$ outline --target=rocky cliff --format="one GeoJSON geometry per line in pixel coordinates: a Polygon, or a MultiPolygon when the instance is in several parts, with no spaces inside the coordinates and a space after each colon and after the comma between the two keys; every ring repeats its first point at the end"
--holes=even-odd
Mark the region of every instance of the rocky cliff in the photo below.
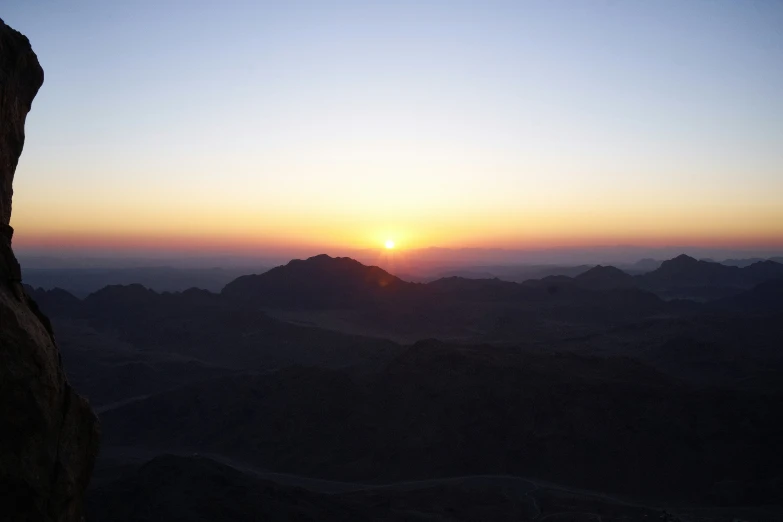
{"type": "Polygon", "coordinates": [[[81,519],[83,499],[98,448],[98,422],[86,401],[74,392],[67,382],[49,321],[26,294],[21,284],[21,270],[11,248],[12,229],[10,225],[13,178],[24,143],[24,124],[33,100],[43,82],[43,71],[26,37],[9,27],[0,19],[0,519],[7,521],[77,521],[81,519]]]}

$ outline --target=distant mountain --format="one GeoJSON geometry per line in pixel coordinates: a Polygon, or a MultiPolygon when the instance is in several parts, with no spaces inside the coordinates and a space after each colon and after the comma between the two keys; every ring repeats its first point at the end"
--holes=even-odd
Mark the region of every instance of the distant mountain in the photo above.
{"type": "Polygon", "coordinates": [[[467,279],[491,279],[498,278],[498,274],[488,271],[483,271],[479,269],[453,269],[451,270],[447,270],[439,273],[437,277],[431,278],[429,280],[434,280],[455,277],[467,279]]]}
{"type": "Polygon", "coordinates": [[[632,276],[615,267],[598,265],[575,277],[574,280],[581,286],[592,289],[603,290],[621,288],[632,288],[636,286],[636,281],[632,276]]]}
{"type": "Polygon", "coordinates": [[[178,354],[222,367],[263,369],[287,364],[321,361],[333,350],[331,365],[371,363],[394,347],[378,350],[359,348],[356,344],[377,345],[376,341],[362,341],[366,336],[383,337],[404,343],[427,337],[483,341],[562,337],[663,312],[669,306],[650,293],[630,288],[589,289],[562,275],[521,284],[497,280],[442,279],[428,284],[408,283],[378,268],[365,266],[351,259],[320,256],[303,261],[294,261],[261,275],[241,277],[229,284],[221,294],[195,289],[172,293],[158,293],[140,285],[108,286],[82,300],[72,300],[67,313],[58,307],[51,296],[40,294],[41,307],[60,317],[83,318],[96,331],[118,335],[122,341],[146,349],[178,354]],[[210,349],[219,340],[222,350],[210,349]],[[283,343],[285,350],[275,349],[275,343],[283,343]],[[341,330],[341,334],[324,330],[341,330]]]}
{"type": "MultiPolygon", "coordinates": [[[[155,520],[195,518],[190,505],[176,500],[186,487],[197,493],[211,483],[220,495],[202,494],[217,510],[211,520],[232,512],[230,505],[256,509],[253,499],[232,496],[234,488],[257,487],[285,500],[268,502],[289,516],[324,499],[288,489],[269,490],[250,476],[195,458],[138,469],[138,456],[163,452],[214,454],[262,468],[304,476],[364,482],[399,481],[469,475],[531,476],[576,487],[650,498],[681,499],[702,503],[761,503],[778,497],[782,480],[775,444],[783,422],[777,408],[781,396],[778,318],[764,306],[704,304],[679,300],[666,301],[639,286],[645,280],[613,267],[596,266],[574,277],[555,275],[520,283],[491,279],[444,278],[427,284],[408,283],[380,269],[348,259],[319,256],[233,281],[221,295],[198,289],[162,294],[139,285],[109,286],[80,300],[64,291],[30,291],[43,310],[50,311],[71,383],[91,397],[101,414],[104,434],[103,474],[94,501],[101,519],[136,508],[144,498],[154,499],[155,520]],[[438,337],[454,342],[424,341],[406,346],[368,336],[438,337]],[[158,501],[152,484],[172,497],[172,503],[158,501]]],[[[439,490],[436,494],[362,498],[332,497],[334,509],[393,520],[399,510],[446,520],[461,519],[443,508],[467,509],[458,501],[470,493],[439,490]]],[[[684,280],[720,285],[733,276],[743,281],[776,276],[779,265],[769,261],[740,269],[683,257],[664,263],[652,277],[657,292],[680,291],[684,280]]],[[[535,518],[535,513],[513,511],[518,503],[510,503],[508,519],[535,518]]],[[[504,520],[495,514],[482,512],[472,519],[504,520]]],[[[542,497],[540,510],[550,509],[542,497]]]]}
{"type": "Polygon", "coordinates": [[[79,346],[92,336],[102,339],[89,344],[119,345],[148,354],[153,353],[176,355],[208,365],[233,370],[264,370],[294,364],[316,364],[335,367],[375,365],[399,349],[395,343],[285,322],[270,317],[262,311],[227,302],[218,294],[196,289],[173,293],[158,293],[138,285],[107,287],[80,300],[61,291],[53,292],[35,291],[35,297],[42,310],[51,316],[53,322],[62,325],[58,330],[58,339],[65,345],[79,346]],[[67,300],[71,303],[66,310],[59,304],[67,300]]]}
{"type": "Polygon", "coordinates": [[[159,292],[168,291],[183,291],[193,287],[218,292],[230,281],[248,272],[246,269],[226,268],[181,268],[161,266],[157,267],[113,268],[26,268],[23,273],[24,282],[34,287],[41,287],[45,289],[61,288],[81,298],[106,286],[117,285],[139,284],[159,292]]]}
{"type": "Polygon", "coordinates": [[[304,260],[296,260],[260,275],[244,276],[232,281],[221,293],[227,301],[266,308],[307,309],[375,309],[379,307],[410,306],[433,308],[442,306],[445,300],[484,302],[544,303],[558,306],[570,298],[574,303],[593,301],[595,305],[606,299],[602,293],[637,288],[655,293],[661,297],[711,300],[736,293],[767,280],[783,277],[783,264],[765,260],[741,268],[700,260],[684,255],[663,262],[655,270],[634,276],[612,266],[572,267],[573,277],[561,274],[526,280],[521,284],[495,278],[489,279],[446,277],[427,283],[408,283],[377,267],[367,266],[348,258],[331,258],[325,254],[304,260]]]}
{"type": "Polygon", "coordinates": [[[580,275],[575,278],[564,275],[552,275],[539,279],[530,279],[521,284],[496,278],[480,279],[457,277],[446,277],[427,283],[408,283],[377,267],[367,266],[348,258],[337,258],[321,255],[303,261],[296,260],[260,275],[244,276],[227,285],[221,295],[230,302],[272,307],[283,306],[321,308],[383,306],[411,303],[436,307],[452,302],[491,302],[506,301],[541,305],[542,301],[556,304],[572,298],[587,302],[599,303],[604,300],[604,290],[633,287],[634,278],[613,267],[574,268],[580,275]]]}
{"type": "Polygon", "coordinates": [[[539,279],[550,276],[563,276],[574,277],[590,269],[592,265],[581,264],[576,266],[558,265],[538,265],[524,266],[510,269],[506,272],[501,272],[496,276],[510,281],[521,282],[532,279],[539,279]]]}
{"type": "Polygon", "coordinates": [[[762,261],[756,262],[742,269],[741,268],[742,275],[747,284],[757,284],[768,280],[783,279],[783,263],[776,262],[771,260],[762,261]]]}
{"type": "Polygon", "coordinates": [[[707,286],[724,285],[730,274],[735,274],[737,270],[717,263],[698,260],[683,254],[670,260],[664,261],[659,268],[647,274],[640,276],[639,280],[647,283],[662,285],[707,286]]]}
{"type": "Polygon", "coordinates": [[[38,305],[44,309],[47,315],[66,316],[71,316],[78,313],[81,306],[81,300],[70,293],[60,288],[56,288],[49,290],[41,288],[36,289],[26,284],[25,288],[29,296],[33,298],[38,305]]]}
{"type": "Polygon", "coordinates": [[[659,268],[662,263],[662,261],[650,258],[644,258],[636,262],[632,265],[634,269],[644,271],[651,271],[659,268]]]}
{"type": "MultiPolygon", "coordinates": [[[[406,343],[428,337],[476,342],[513,342],[522,339],[552,340],[601,331],[605,328],[664,314],[703,313],[698,309],[681,302],[664,302],[657,296],[711,299],[732,295],[783,272],[783,265],[766,260],[741,269],[682,256],[663,263],[656,271],[634,277],[614,267],[595,266],[573,278],[561,275],[517,283],[495,279],[444,278],[427,284],[406,282],[377,267],[367,266],[348,258],[334,258],[323,255],[304,260],[295,260],[260,275],[241,276],[227,285],[221,294],[195,289],[173,293],[157,293],[140,285],[110,286],[88,296],[83,302],[55,303],[54,296],[41,295],[43,308],[64,316],[63,308],[78,310],[96,330],[120,332],[125,341],[142,346],[152,346],[221,366],[267,368],[272,364],[312,361],[312,353],[292,346],[285,352],[270,350],[276,338],[290,335],[300,340],[303,346],[317,346],[318,336],[302,328],[308,326],[362,336],[383,337],[406,343]],[[234,339],[224,351],[208,351],[209,342],[222,336],[234,339]],[[258,350],[242,331],[249,328],[256,332],[255,341],[270,348],[258,350]]],[[[340,341],[352,346],[360,337],[340,341]]],[[[324,338],[338,338],[326,333],[324,338]]]]}
{"type": "Polygon", "coordinates": [[[441,299],[455,299],[459,301],[502,301],[517,300],[523,298],[525,292],[523,287],[519,284],[494,278],[490,279],[479,279],[458,277],[454,276],[442,278],[429,283],[422,287],[420,294],[430,298],[434,296],[441,299]]]}
{"type": "Polygon", "coordinates": [[[352,307],[367,304],[379,299],[388,299],[410,291],[416,284],[406,282],[375,266],[366,266],[350,258],[334,258],[324,254],[304,260],[293,260],[285,265],[274,268],[263,274],[242,276],[228,284],[221,293],[224,297],[235,302],[251,302],[255,305],[304,308],[341,307],[347,306],[352,307]]]}
{"type": "Polygon", "coordinates": [[[720,263],[728,266],[745,267],[758,262],[764,261],[767,259],[758,257],[753,258],[735,259],[726,259],[720,263]]]}
{"type": "Polygon", "coordinates": [[[490,340],[508,340],[536,335],[531,329],[547,329],[552,335],[568,335],[571,323],[617,323],[660,312],[668,306],[651,293],[631,288],[593,288],[582,286],[568,276],[555,276],[518,283],[494,279],[443,278],[426,284],[405,282],[377,267],[369,267],[348,258],[333,258],[324,255],[301,261],[295,261],[261,275],[241,277],[229,284],[220,295],[223,300],[236,306],[266,310],[277,317],[309,321],[321,327],[331,328],[334,324],[347,331],[408,342],[427,337],[481,341],[490,340]],[[553,324],[539,319],[544,313],[561,322],[557,331],[553,324]]]}
{"type": "Polygon", "coordinates": [[[772,261],[757,262],[743,268],[712,262],[698,260],[683,254],[673,259],[663,262],[658,269],[636,277],[639,286],[667,297],[691,297],[713,299],[733,294],[770,279],[783,278],[783,264],[772,261]]]}

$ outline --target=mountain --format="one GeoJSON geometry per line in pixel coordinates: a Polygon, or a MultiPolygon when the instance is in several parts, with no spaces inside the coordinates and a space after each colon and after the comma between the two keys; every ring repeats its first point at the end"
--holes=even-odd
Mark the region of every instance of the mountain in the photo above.
{"type": "Polygon", "coordinates": [[[59,326],[58,334],[70,352],[84,352],[83,347],[104,344],[108,352],[115,348],[125,354],[120,360],[127,360],[127,352],[138,352],[148,364],[151,354],[167,355],[166,365],[175,364],[174,355],[182,363],[203,365],[231,370],[266,370],[293,364],[316,364],[329,367],[372,366],[392,355],[399,347],[393,342],[336,332],[277,320],[256,309],[225,302],[220,295],[197,289],[171,293],[159,293],[137,285],[107,287],[80,300],[61,291],[35,292],[41,300],[41,308],[52,315],[53,322],[59,326]],[[58,306],[63,299],[72,302],[74,306],[64,311],[58,306]]]}
{"type": "Polygon", "coordinates": [[[697,260],[683,254],[673,259],[663,262],[658,269],[636,277],[639,287],[655,292],[664,297],[676,297],[710,299],[718,298],[733,294],[770,279],[783,278],[783,264],[772,261],[761,261],[742,268],[719,263],[697,260]]]}
{"type": "Polygon", "coordinates": [[[515,475],[653,500],[663,498],[715,503],[722,480],[736,481],[744,492],[739,502],[753,503],[780,496],[782,462],[776,439],[783,426],[778,394],[756,394],[693,388],[625,357],[596,358],[554,353],[527,353],[510,347],[454,346],[428,340],[414,345],[371,375],[356,378],[343,372],[309,368],[292,368],[267,375],[211,381],[150,397],[107,412],[102,418],[107,446],[154,448],[212,453],[258,465],[264,469],[326,479],[394,481],[470,475],[515,475]]]}
{"type": "Polygon", "coordinates": [[[747,284],[756,284],[770,280],[777,279],[783,279],[783,264],[770,260],[756,262],[740,270],[747,284]]]}
{"type": "Polygon", "coordinates": [[[710,285],[721,285],[726,284],[726,279],[737,273],[739,269],[732,267],[727,267],[718,263],[698,260],[683,254],[672,259],[662,262],[659,268],[647,274],[642,275],[638,278],[648,284],[683,285],[693,286],[710,285]]]}
{"type": "Polygon", "coordinates": [[[652,313],[658,313],[670,306],[650,293],[631,288],[592,289],[583,287],[567,276],[555,276],[518,283],[493,279],[444,278],[428,283],[407,283],[376,267],[369,267],[350,259],[318,256],[302,261],[295,261],[261,275],[241,277],[228,285],[221,294],[223,302],[249,309],[259,309],[279,319],[305,322],[324,328],[337,328],[347,332],[388,338],[405,344],[429,337],[469,341],[511,341],[524,337],[541,337],[543,329],[556,336],[569,335],[572,324],[601,325],[636,319],[652,313]],[[557,319],[557,327],[548,319],[557,319]]]}
{"type": "Polygon", "coordinates": [[[112,332],[98,330],[79,320],[53,318],[52,323],[57,335],[63,363],[72,386],[88,399],[98,413],[125,401],[173,389],[182,385],[237,373],[237,369],[209,363],[181,354],[149,350],[124,341],[112,332]]]}
{"type": "Polygon", "coordinates": [[[81,306],[81,301],[76,297],[70,293],[60,288],[54,288],[50,290],[45,290],[42,288],[34,288],[25,284],[25,289],[29,296],[35,300],[45,311],[47,315],[67,316],[77,313],[81,306]]]}
{"type": "Polygon", "coordinates": [[[599,290],[622,288],[632,288],[636,287],[635,279],[630,275],[615,267],[598,265],[575,277],[574,279],[581,287],[599,290]]]}
{"type": "Polygon", "coordinates": [[[524,286],[513,282],[504,281],[497,278],[489,279],[473,279],[458,277],[446,277],[428,283],[419,289],[419,300],[427,298],[432,301],[435,307],[440,302],[451,300],[473,302],[511,302],[523,300],[532,296],[532,292],[524,286]]]}
{"type": "Polygon", "coordinates": [[[498,267],[492,269],[496,276],[505,280],[517,282],[523,282],[530,279],[540,279],[549,276],[563,276],[574,277],[590,269],[590,265],[581,264],[576,266],[556,265],[529,265],[502,267],[498,267]]]}
{"type": "MultiPolygon", "coordinates": [[[[666,301],[633,285],[640,280],[612,267],[595,267],[578,277],[554,276],[519,283],[490,279],[445,278],[425,284],[406,283],[383,271],[346,259],[318,257],[281,266],[266,283],[267,274],[234,280],[236,295],[198,290],[159,293],[139,285],[109,286],[81,300],[60,291],[36,291],[44,311],[51,305],[66,368],[72,369],[74,382],[100,404],[105,443],[94,498],[108,498],[99,513],[131,510],[119,491],[139,491],[139,498],[154,498],[160,516],[193,516],[186,505],[161,500],[179,495],[175,479],[159,484],[162,497],[145,487],[138,460],[167,452],[190,457],[193,453],[259,470],[361,484],[493,475],[522,477],[655,501],[757,505],[781,494],[772,442],[782,428],[775,404],[783,396],[779,376],[783,370],[776,317],[687,301],[666,301]],[[446,339],[455,332],[460,342],[422,341],[409,346],[349,333],[361,328],[446,339]],[[292,307],[287,288],[291,288],[309,307],[292,307]]],[[[368,499],[331,497],[343,509],[374,509],[372,517],[394,516],[387,506],[404,503],[411,513],[450,518],[456,516],[418,503],[419,494],[408,491],[392,498],[374,490],[368,499]]],[[[184,484],[196,484],[197,475],[221,477],[213,468],[185,464],[184,484]]],[[[445,499],[466,498],[467,492],[440,491],[427,501],[443,507],[445,499]]],[[[221,495],[203,495],[221,513],[221,495]]],[[[775,271],[775,265],[761,265],[757,272],[775,271]]],[[[319,502],[307,495],[300,502],[319,502]]]]}
{"type": "Polygon", "coordinates": [[[511,282],[522,282],[532,279],[538,279],[553,275],[562,275],[572,277],[576,276],[590,269],[592,265],[578,265],[574,266],[560,265],[541,265],[519,264],[512,264],[508,265],[494,265],[468,266],[459,268],[437,269],[430,273],[437,274],[424,280],[428,282],[443,278],[458,277],[470,279],[492,279],[496,278],[511,282]]]}
{"type": "MultiPolygon", "coordinates": [[[[682,300],[664,301],[650,292],[633,287],[641,281],[613,267],[597,266],[575,278],[557,276],[517,283],[492,279],[445,278],[425,284],[406,283],[383,271],[350,260],[320,257],[288,264],[270,272],[278,288],[294,288],[299,300],[310,303],[310,308],[286,308],[293,298],[283,290],[270,294],[257,290],[258,277],[242,277],[232,283],[233,290],[218,294],[196,289],[172,293],[158,293],[138,285],[107,287],[81,301],[61,291],[37,292],[41,307],[57,320],[85,321],[92,334],[101,335],[107,345],[121,342],[145,351],[175,355],[221,368],[265,370],[295,364],[323,364],[331,367],[377,365],[399,348],[368,337],[384,337],[406,343],[429,337],[466,342],[554,343],[573,337],[601,335],[607,330],[659,317],[680,317],[716,313],[717,309],[682,300]],[[333,266],[341,267],[341,279],[348,282],[349,292],[332,287],[331,279],[318,283],[333,266]],[[387,295],[375,291],[395,285],[400,289],[387,295]],[[316,288],[311,289],[302,282],[308,278],[316,288]],[[384,288],[377,281],[393,281],[384,288]],[[211,349],[219,341],[223,349],[211,349]]],[[[721,265],[682,258],[666,264],[656,276],[682,263],[695,266],[695,272],[721,265]]],[[[73,337],[88,338],[75,324],[68,324],[63,342],[73,347],[73,337]]],[[[776,270],[777,264],[766,262],[741,271],[768,275],[776,270]]],[[[271,276],[264,273],[261,282],[271,276]]]]}
{"type": "Polygon", "coordinates": [[[745,267],[757,262],[763,261],[766,259],[758,257],[753,258],[735,259],[726,259],[720,263],[728,266],[745,267]]]}
{"type": "Polygon", "coordinates": [[[160,292],[167,291],[183,291],[190,288],[198,288],[218,292],[229,282],[246,273],[243,269],[231,268],[182,268],[162,266],[158,267],[96,268],[26,268],[23,275],[26,283],[32,286],[46,289],[61,288],[81,298],[110,285],[119,285],[140,284],[146,287],[160,292]]]}
{"type": "Polygon", "coordinates": [[[293,260],[286,265],[274,268],[262,274],[243,276],[226,285],[222,292],[223,296],[236,302],[250,302],[258,306],[273,306],[303,308],[324,308],[355,307],[369,304],[380,299],[390,299],[410,291],[418,285],[412,283],[408,283],[375,266],[366,266],[350,258],[334,258],[323,254],[304,260],[293,260]]]}
{"type": "Polygon", "coordinates": [[[642,272],[646,272],[654,270],[660,267],[662,261],[656,259],[648,258],[643,258],[630,265],[630,267],[635,273],[642,272]]]}
{"type": "MultiPolygon", "coordinates": [[[[92,405],[100,411],[113,404],[136,397],[167,390],[188,383],[234,373],[230,368],[214,365],[183,355],[141,349],[126,341],[115,331],[110,329],[104,330],[89,324],[89,313],[82,300],[61,289],[46,290],[29,288],[28,293],[51,319],[52,327],[56,332],[62,360],[70,382],[80,393],[90,399],[92,405]]],[[[122,293],[115,288],[105,290],[117,297],[122,293]]],[[[143,287],[131,287],[129,293],[137,291],[143,287]]],[[[100,305],[112,306],[108,301],[100,305]]]]}

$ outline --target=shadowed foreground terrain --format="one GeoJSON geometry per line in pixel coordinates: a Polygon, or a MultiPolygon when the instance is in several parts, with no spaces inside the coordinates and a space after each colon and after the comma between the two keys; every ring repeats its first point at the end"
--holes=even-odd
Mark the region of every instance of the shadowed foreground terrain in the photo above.
{"type": "Polygon", "coordinates": [[[323,492],[324,486],[305,482],[303,487],[281,484],[279,476],[272,475],[278,482],[265,479],[267,474],[240,470],[200,456],[187,457],[164,455],[153,459],[125,477],[97,490],[89,507],[88,516],[120,522],[139,520],[161,521],[174,519],[191,520],[201,519],[246,521],[263,520],[313,520],[464,521],[485,520],[508,521],[544,518],[551,520],[563,515],[566,520],[588,520],[600,518],[609,521],[654,519],[659,512],[645,507],[619,503],[587,494],[562,490],[524,480],[507,477],[479,477],[400,483],[379,487],[365,484],[335,483],[331,490],[323,492]]]}
{"type": "Polygon", "coordinates": [[[535,477],[589,489],[618,492],[638,498],[698,501],[720,500],[720,479],[735,481],[745,501],[758,502],[780,492],[782,460],[776,449],[783,423],[778,406],[780,396],[694,390],[628,359],[603,360],[572,355],[520,355],[504,348],[447,346],[434,341],[416,344],[371,376],[353,378],[341,371],[291,368],[266,376],[224,379],[196,384],[125,405],[102,415],[107,444],[213,452],[279,471],[340,480],[389,481],[482,474],[502,474],[535,477]]]}
{"type": "MultiPolygon", "coordinates": [[[[335,519],[428,520],[646,520],[667,510],[681,520],[777,519],[783,497],[783,461],[778,446],[782,437],[783,301],[776,264],[762,270],[770,279],[746,281],[729,295],[710,300],[669,300],[641,287],[637,278],[612,267],[592,267],[576,277],[556,276],[521,283],[450,278],[419,285],[349,259],[319,256],[231,282],[220,295],[200,290],[161,294],[137,285],[107,287],[81,300],[61,290],[29,290],[49,313],[62,341],[64,361],[76,385],[98,406],[104,430],[104,447],[93,482],[90,509],[92,520],[198,519],[196,513],[210,512],[212,520],[235,520],[256,511],[274,519],[320,520],[332,512],[335,519]],[[405,331],[432,338],[410,344],[381,339],[385,330],[397,324],[405,331]],[[344,321],[330,330],[307,319],[340,316],[344,321]]],[[[706,265],[681,257],[660,264],[664,274],[678,266],[697,272],[706,265]]]]}
{"type": "MultiPolygon", "coordinates": [[[[293,261],[260,274],[150,271],[58,273],[72,291],[22,286],[22,272],[11,248],[11,186],[24,141],[24,121],[44,76],[26,37],[0,23],[0,520],[88,522],[312,520],[465,521],[632,521],[783,520],[783,265],[771,258],[722,264],[680,256],[664,261],[641,260],[631,274],[613,266],[536,267],[537,278],[471,279],[452,274],[426,283],[409,282],[378,267],[326,255],[293,261]],[[102,423],[101,453],[95,415],[77,390],[95,404],[102,423]],[[104,277],[122,277],[121,284],[103,286],[104,277]],[[177,291],[157,293],[139,282],[177,291]]],[[[30,272],[30,283],[52,275],[30,272]]]]}

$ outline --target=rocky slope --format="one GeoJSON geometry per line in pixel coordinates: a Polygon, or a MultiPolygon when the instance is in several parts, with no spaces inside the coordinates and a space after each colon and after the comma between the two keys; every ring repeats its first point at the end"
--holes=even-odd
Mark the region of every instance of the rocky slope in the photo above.
{"type": "Polygon", "coordinates": [[[12,229],[10,225],[13,176],[24,145],[24,123],[34,98],[43,82],[43,71],[26,37],[6,25],[0,19],[0,518],[9,521],[76,521],[81,519],[83,495],[88,483],[98,446],[97,421],[87,402],[75,393],[67,382],[49,322],[21,286],[21,270],[11,248],[12,229]]]}
{"type": "Polygon", "coordinates": [[[651,502],[682,501],[710,504],[734,503],[752,505],[777,502],[781,497],[783,458],[777,448],[783,428],[779,391],[756,393],[691,387],[626,357],[595,358],[562,353],[525,353],[515,348],[453,345],[423,340],[402,353],[375,374],[355,378],[345,372],[314,368],[290,368],[264,375],[225,378],[198,383],[129,403],[102,415],[107,450],[126,448],[219,454],[269,470],[326,479],[365,482],[390,482],[473,475],[507,475],[531,477],[577,488],[635,497],[651,502]],[[733,497],[721,493],[726,481],[733,483],[733,497]]]}

